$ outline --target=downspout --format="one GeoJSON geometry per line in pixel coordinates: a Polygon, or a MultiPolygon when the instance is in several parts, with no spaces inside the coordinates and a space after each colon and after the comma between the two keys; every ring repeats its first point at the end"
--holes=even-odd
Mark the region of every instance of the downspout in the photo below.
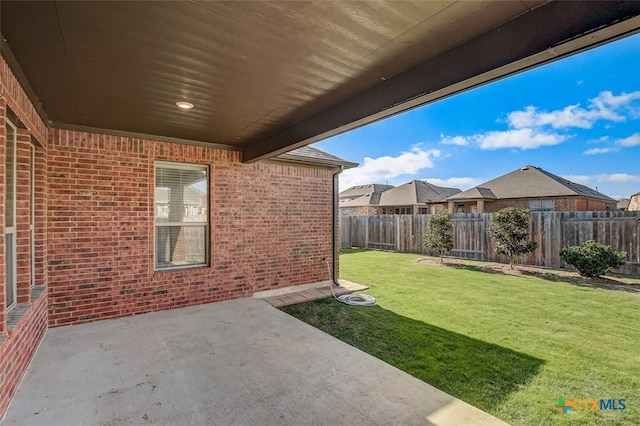
{"type": "Polygon", "coordinates": [[[339,211],[338,207],[339,187],[339,176],[345,168],[341,164],[337,170],[333,175],[333,183],[332,181],[333,188],[332,219],[332,262],[333,266],[332,271],[332,281],[335,286],[340,286],[338,279],[338,272],[337,268],[338,260],[338,243],[337,238],[338,222],[337,220],[339,211]]]}

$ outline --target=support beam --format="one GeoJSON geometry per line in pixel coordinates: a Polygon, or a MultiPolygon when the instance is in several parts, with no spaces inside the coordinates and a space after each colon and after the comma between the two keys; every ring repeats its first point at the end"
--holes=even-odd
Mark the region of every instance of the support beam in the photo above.
{"type": "Polygon", "coordinates": [[[640,30],[640,1],[554,1],[532,10],[490,31],[438,56],[383,81],[378,84],[319,113],[297,122],[270,136],[250,142],[243,148],[243,162],[255,162],[356,128],[399,113],[511,75],[632,34],[640,30]]]}

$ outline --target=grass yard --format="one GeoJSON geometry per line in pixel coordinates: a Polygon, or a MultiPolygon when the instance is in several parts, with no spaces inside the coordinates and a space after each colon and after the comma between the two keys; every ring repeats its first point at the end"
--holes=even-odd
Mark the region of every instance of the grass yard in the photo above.
{"type": "MultiPolygon", "coordinates": [[[[288,313],[400,369],[509,423],[516,425],[640,425],[640,293],[580,286],[570,282],[486,272],[472,266],[425,265],[417,261],[425,256],[348,249],[341,256],[341,278],[371,286],[367,293],[377,298],[376,307],[350,307],[333,300],[323,300],[282,308],[288,313]],[[566,414],[554,408],[560,396],[570,401],[578,398],[603,399],[625,399],[626,410],[570,411],[566,414]]],[[[640,279],[633,279],[630,286],[640,285],[640,279]]]]}

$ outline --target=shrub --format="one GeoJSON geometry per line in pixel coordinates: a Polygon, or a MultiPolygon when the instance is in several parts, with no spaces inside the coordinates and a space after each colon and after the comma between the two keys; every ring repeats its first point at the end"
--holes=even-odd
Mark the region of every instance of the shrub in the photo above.
{"type": "Polygon", "coordinates": [[[508,207],[491,214],[490,225],[488,231],[491,236],[495,239],[495,251],[500,254],[506,254],[509,258],[510,267],[513,268],[513,258],[522,256],[528,253],[535,251],[538,245],[536,242],[529,240],[530,212],[527,210],[520,210],[512,207],[508,207]]]}
{"type": "Polygon", "coordinates": [[[616,268],[624,265],[626,258],[626,252],[614,252],[611,247],[590,240],[579,246],[570,246],[562,248],[560,252],[561,259],[566,263],[576,268],[581,275],[589,277],[597,277],[604,274],[612,268],[616,268]]]}
{"type": "Polygon", "coordinates": [[[424,245],[428,248],[438,250],[440,256],[440,260],[442,263],[444,253],[453,247],[453,226],[450,213],[447,212],[441,215],[435,215],[430,217],[427,230],[424,236],[424,245]]]}

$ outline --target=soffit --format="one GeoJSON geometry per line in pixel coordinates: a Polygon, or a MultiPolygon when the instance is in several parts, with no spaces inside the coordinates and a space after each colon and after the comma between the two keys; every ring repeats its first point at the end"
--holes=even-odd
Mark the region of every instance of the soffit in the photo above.
{"type": "MultiPolygon", "coordinates": [[[[287,1],[73,2],[4,2],[0,5],[1,31],[20,71],[50,124],[57,127],[99,129],[224,145],[243,150],[247,160],[265,158],[455,92],[562,55],[564,50],[472,82],[468,79],[540,52],[556,42],[566,41],[639,14],[638,2],[609,2],[606,6],[554,5],[533,1],[370,1],[363,2],[287,1]],[[513,49],[519,26],[528,34],[536,27],[539,34],[523,39],[521,45],[513,49]],[[475,42],[490,46],[492,54],[468,55],[475,42]],[[191,111],[178,111],[174,103],[185,99],[197,106],[191,111]],[[501,29],[507,39],[499,38],[501,29]]],[[[635,23],[592,40],[574,45],[570,51],[620,36],[640,27],[635,23]]]]}

